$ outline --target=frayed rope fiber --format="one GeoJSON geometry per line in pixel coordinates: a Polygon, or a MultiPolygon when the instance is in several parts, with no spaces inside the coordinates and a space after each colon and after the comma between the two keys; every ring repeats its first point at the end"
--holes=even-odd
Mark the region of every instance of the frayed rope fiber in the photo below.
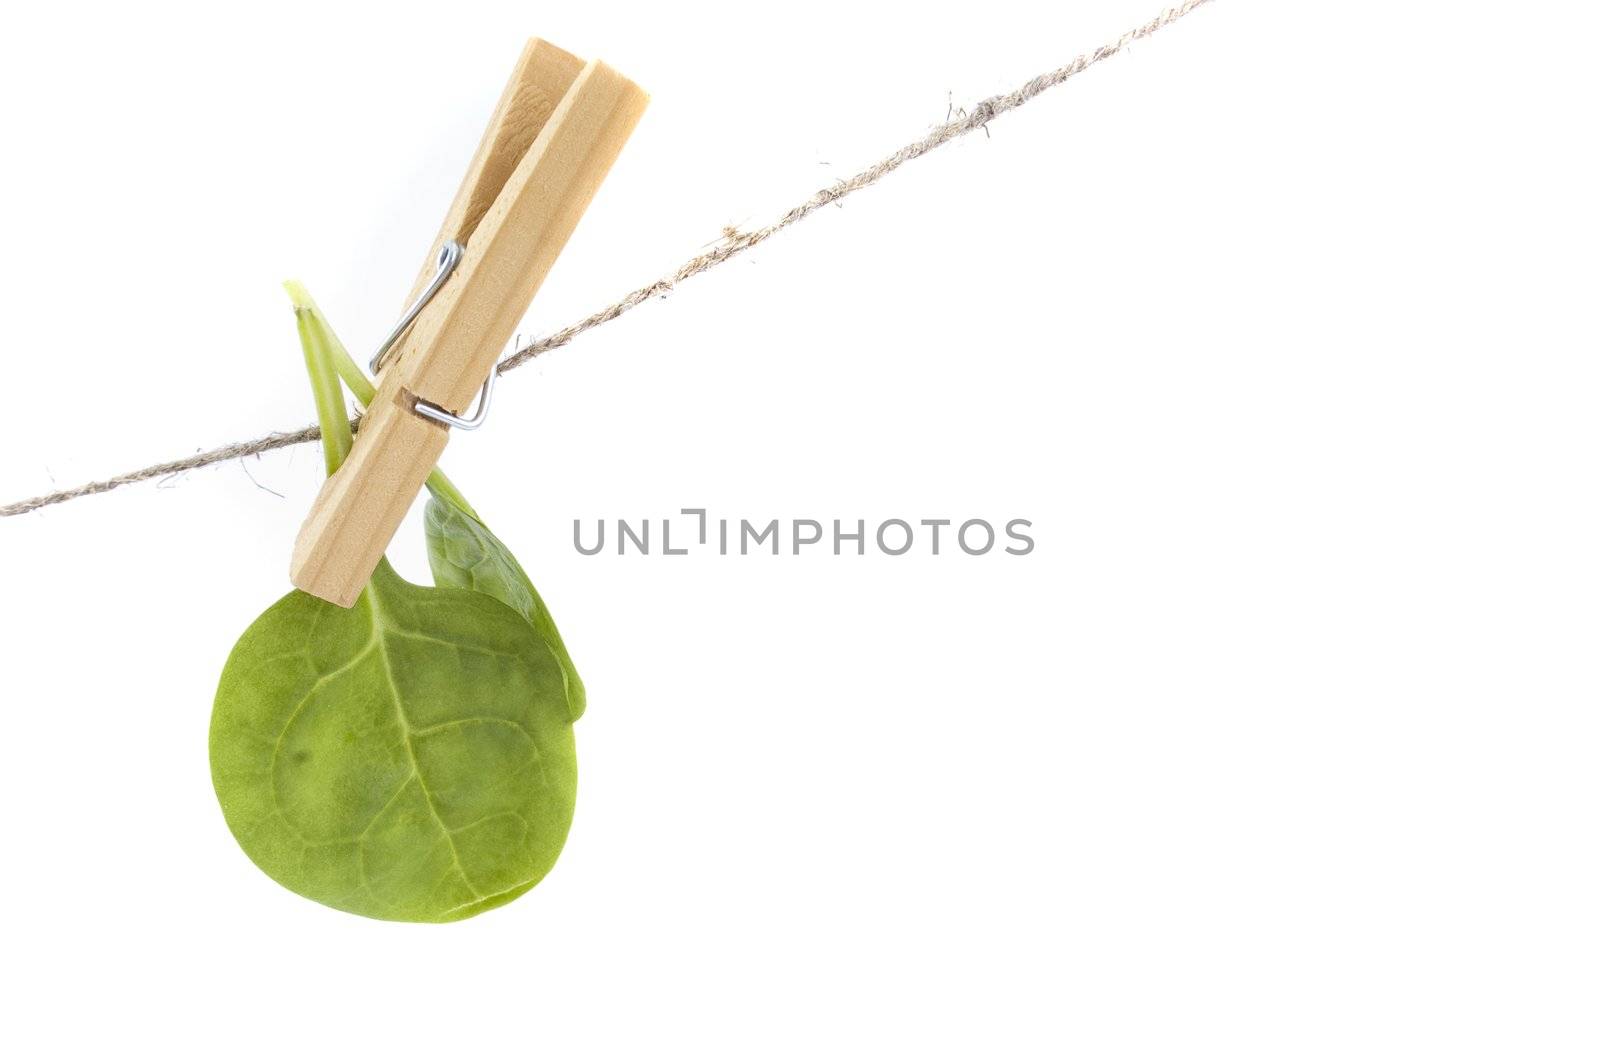
{"type": "MultiPolygon", "coordinates": [[[[1011,92],[983,100],[964,113],[939,126],[920,139],[902,147],[853,176],[822,189],[769,224],[753,231],[727,230],[718,246],[685,262],[672,273],[634,291],[585,318],[516,351],[501,362],[496,372],[507,372],[548,351],[564,346],[581,334],[617,318],[655,296],[664,295],[680,283],[721,264],[804,219],[820,209],[873,184],[906,163],[987,125],[991,120],[1016,108],[1184,17],[1211,0],[1187,0],[1095,50],[1078,56],[1066,65],[1033,78],[1011,92]]],[[[15,516],[148,480],[162,478],[228,461],[320,439],[320,430],[314,425],[294,431],[276,432],[56,492],[0,506],[0,517],[15,516]]]]}

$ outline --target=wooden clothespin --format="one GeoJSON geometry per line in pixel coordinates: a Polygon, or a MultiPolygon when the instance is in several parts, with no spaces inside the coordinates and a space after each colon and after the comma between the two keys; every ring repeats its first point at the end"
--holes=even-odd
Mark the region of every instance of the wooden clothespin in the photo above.
{"type": "Polygon", "coordinates": [[[639,88],[602,62],[581,60],[537,38],[524,48],[408,301],[416,314],[403,338],[391,337],[374,361],[381,363],[377,390],[343,466],[326,481],[296,539],[290,574],[295,587],[345,607],[354,604],[447,442],[449,429],[436,416],[464,412],[489,380],[502,350],[643,112],[648,97],[639,88]]]}

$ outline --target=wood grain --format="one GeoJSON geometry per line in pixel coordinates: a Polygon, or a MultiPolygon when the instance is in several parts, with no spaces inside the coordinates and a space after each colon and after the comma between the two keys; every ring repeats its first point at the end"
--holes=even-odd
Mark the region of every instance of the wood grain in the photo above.
{"type": "Polygon", "coordinates": [[[448,440],[447,429],[414,413],[417,397],[458,413],[469,407],[642,114],[648,98],[637,86],[598,60],[585,64],[543,123],[537,121],[539,92],[561,78],[570,56],[536,40],[526,49],[441,231],[441,242],[453,228],[470,230],[461,262],[391,355],[378,382],[378,390],[344,466],[325,483],[297,538],[289,575],[297,588],[344,606],[353,605],[448,440]],[[518,141],[537,122],[538,129],[486,208],[477,211],[518,141]]]}
{"type": "Polygon", "coordinates": [[[404,304],[408,308],[430,281],[435,271],[439,249],[450,239],[467,245],[481,220],[585,65],[581,59],[540,38],[528,40],[506,85],[455,196],[404,304]]]}

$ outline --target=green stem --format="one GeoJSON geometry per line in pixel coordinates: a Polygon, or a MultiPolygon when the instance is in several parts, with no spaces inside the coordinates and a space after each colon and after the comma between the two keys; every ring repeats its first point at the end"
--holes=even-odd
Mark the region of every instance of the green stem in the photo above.
{"type": "Polygon", "coordinates": [[[297,325],[321,429],[326,471],[330,476],[338,470],[352,448],[352,434],[332,350],[328,341],[329,333],[304,288],[299,282],[289,281],[284,284],[295,307],[297,325]]]}
{"type": "MultiPolygon", "coordinates": [[[[307,340],[307,323],[309,319],[333,370],[363,407],[369,407],[375,395],[375,388],[332,329],[325,316],[302,284],[291,280],[285,283],[295,307],[309,366],[311,348],[307,340]]],[[[427,485],[431,492],[475,518],[479,516],[459,490],[439,468],[435,467],[428,478],[427,485]]],[[[337,466],[334,462],[329,469],[330,475],[337,466]]],[[[322,421],[326,440],[327,425],[322,421]]],[[[350,435],[346,424],[346,439],[350,435]]],[[[322,416],[319,404],[319,423],[322,416]]]]}
{"type": "Polygon", "coordinates": [[[375,395],[375,387],[362,370],[349,354],[347,349],[333,332],[324,315],[313,305],[313,310],[322,322],[332,343],[336,371],[345,384],[363,407],[369,407],[375,395]]]}
{"type": "Polygon", "coordinates": [[[431,472],[426,482],[428,488],[437,497],[443,498],[471,517],[482,520],[466,499],[440,468],[435,467],[431,472]]]}

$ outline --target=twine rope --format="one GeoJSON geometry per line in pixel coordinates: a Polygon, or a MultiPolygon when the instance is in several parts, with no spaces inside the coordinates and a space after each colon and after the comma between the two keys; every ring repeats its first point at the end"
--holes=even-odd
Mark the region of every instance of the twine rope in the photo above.
{"type": "MultiPolygon", "coordinates": [[[[1092,51],[1081,54],[1065,65],[1035,77],[1008,93],[990,97],[848,178],[821,189],[768,224],[752,231],[724,229],[723,240],[710,250],[689,259],[671,273],[637,289],[579,321],[523,347],[501,361],[498,374],[516,369],[539,355],[564,346],[587,331],[614,320],[655,296],[664,296],[682,282],[703,273],[764,242],[821,209],[871,185],[911,161],[986,126],[994,118],[1017,109],[1044,93],[1181,19],[1211,0],[1186,0],[1092,51]]],[[[316,424],[292,431],[279,431],[70,488],[0,506],[0,517],[15,516],[148,480],[157,479],[320,439],[321,433],[316,424]]]]}

